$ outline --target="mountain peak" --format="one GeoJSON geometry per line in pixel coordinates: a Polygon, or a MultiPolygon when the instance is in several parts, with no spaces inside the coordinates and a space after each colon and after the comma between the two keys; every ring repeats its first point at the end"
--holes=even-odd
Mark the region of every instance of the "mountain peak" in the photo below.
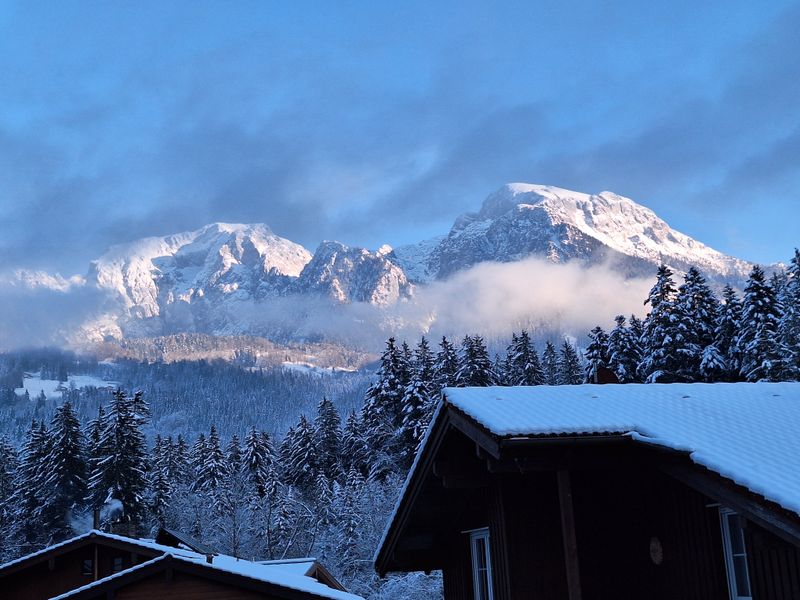
{"type": "Polygon", "coordinates": [[[680,271],[696,264],[713,279],[741,281],[751,266],[747,263],[725,255],[671,228],[651,210],[626,197],[608,191],[592,194],[546,185],[516,182],[507,184],[487,197],[478,213],[466,213],[457,218],[449,234],[435,243],[424,243],[396,249],[395,254],[399,263],[420,280],[445,277],[457,271],[485,261],[509,262],[529,256],[540,256],[559,261],[578,259],[594,262],[606,258],[624,261],[628,272],[644,273],[663,260],[680,271]]]}

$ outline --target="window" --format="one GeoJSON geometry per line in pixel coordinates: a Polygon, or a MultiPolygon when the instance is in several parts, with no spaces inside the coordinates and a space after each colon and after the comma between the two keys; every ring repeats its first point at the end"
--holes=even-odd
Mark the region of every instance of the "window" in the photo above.
{"type": "Polygon", "coordinates": [[[493,600],[489,536],[489,532],[487,528],[477,530],[471,531],[470,536],[473,578],[474,600],[493,600]]]}
{"type": "Polygon", "coordinates": [[[722,532],[730,594],[731,600],[751,600],[752,596],[751,592],[747,562],[747,555],[743,527],[743,520],[741,516],[729,509],[721,508],[720,511],[722,532]]]}
{"type": "Polygon", "coordinates": [[[123,570],[123,558],[121,557],[114,557],[113,560],[113,565],[112,569],[114,573],[117,573],[123,570]]]}
{"type": "Polygon", "coordinates": [[[82,560],[81,574],[87,576],[93,576],[93,560],[90,558],[82,560]]]}

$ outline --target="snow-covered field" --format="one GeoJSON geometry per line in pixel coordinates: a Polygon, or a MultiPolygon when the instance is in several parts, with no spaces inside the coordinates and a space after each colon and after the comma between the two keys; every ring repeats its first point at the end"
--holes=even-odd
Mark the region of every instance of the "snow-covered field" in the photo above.
{"type": "Polygon", "coordinates": [[[100,388],[117,386],[118,384],[112,381],[105,381],[97,377],[89,375],[69,375],[67,382],[61,382],[57,380],[47,379],[41,379],[39,373],[25,373],[23,381],[23,387],[15,389],[15,393],[19,396],[24,396],[26,391],[32,400],[38,398],[42,392],[49,399],[59,400],[62,395],[62,391],[71,389],[74,385],[75,388],[96,387],[100,388]]]}

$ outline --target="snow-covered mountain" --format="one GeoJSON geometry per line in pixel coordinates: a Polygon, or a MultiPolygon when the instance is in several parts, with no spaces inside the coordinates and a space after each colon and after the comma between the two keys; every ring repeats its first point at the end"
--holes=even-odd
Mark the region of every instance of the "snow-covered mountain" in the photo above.
{"type": "Polygon", "coordinates": [[[512,182],[486,198],[479,213],[467,213],[458,218],[447,235],[396,249],[394,253],[397,262],[416,282],[445,278],[459,271],[485,261],[511,262],[530,256],[540,256],[557,263],[576,259],[590,263],[609,261],[628,274],[651,274],[654,265],[664,262],[680,272],[697,265],[711,280],[740,282],[747,276],[752,264],[723,254],[673,229],[649,209],[629,199],[610,192],[587,194],[550,186],[512,182]]]}
{"type": "MultiPolygon", "coordinates": [[[[506,185],[485,200],[479,212],[461,215],[446,235],[395,249],[385,246],[375,252],[330,241],[322,242],[313,254],[300,245],[276,235],[265,225],[211,224],[195,231],[149,238],[115,246],[91,264],[87,274],[66,279],[41,272],[18,271],[0,280],[0,289],[38,293],[43,289],[64,298],[80,295],[82,325],[78,337],[91,340],[160,336],[186,332],[216,335],[257,335],[285,339],[323,339],[334,322],[340,331],[347,331],[354,319],[362,324],[382,319],[390,329],[404,325],[404,318],[383,309],[402,303],[416,303],[419,289],[487,261],[507,263],[534,256],[554,262],[579,261],[586,264],[606,263],[625,276],[651,276],[661,261],[681,272],[696,264],[712,281],[741,285],[751,268],[750,263],[722,254],[675,230],[647,208],[609,191],[591,195],[548,186],[517,183],[506,185]],[[360,304],[370,309],[342,312],[340,307],[360,304]],[[89,310],[84,299],[97,300],[97,307],[89,310]]],[[[426,322],[435,317],[436,308],[423,312],[426,322]]]]}

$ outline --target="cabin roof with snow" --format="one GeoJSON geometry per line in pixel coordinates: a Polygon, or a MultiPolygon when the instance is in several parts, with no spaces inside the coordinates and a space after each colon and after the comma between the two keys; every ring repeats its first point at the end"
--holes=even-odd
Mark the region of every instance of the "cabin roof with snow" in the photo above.
{"type": "Polygon", "coordinates": [[[140,562],[133,564],[126,563],[125,568],[112,574],[106,573],[84,585],[69,588],[52,598],[94,598],[96,594],[117,589],[164,570],[184,572],[196,578],[222,582],[228,585],[250,590],[259,590],[277,598],[322,598],[334,600],[360,600],[359,596],[347,593],[335,579],[328,574],[335,585],[329,585],[310,575],[276,565],[270,566],[221,554],[207,554],[194,551],[184,545],[167,545],[148,540],[135,539],[94,530],[7,563],[0,566],[0,582],[29,569],[38,569],[42,563],[52,569],[64,557],[84,547],[95,545],[129,552],[139,557],[140,562]]]}
{"type": "Polygon", "coordinates": [[[772,513],[788,516],[778,527],[800,540],[800,469],[798,465],[800,450],[800,383],[698,383],[694,384],[646,384],[462,388],[446,388],[375,556],[379,573],[391,570],[391,555],[406,521],[420,500],[426,477],[436,469],[434,465],[438,445],[448,429],[458,429],[474,442],[481,453],[498,458],[504,448],[560,443],[613,441],[687,457],[696,485],[705,485],[696,477],[709,475],[756,500],[765,520],[781,520],[772,513]]]}

